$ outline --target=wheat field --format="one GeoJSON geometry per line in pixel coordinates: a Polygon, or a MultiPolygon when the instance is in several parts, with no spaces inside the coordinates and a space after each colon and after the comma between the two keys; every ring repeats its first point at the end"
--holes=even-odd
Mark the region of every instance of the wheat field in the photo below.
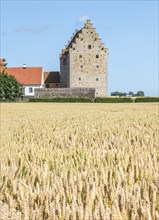
{"type": "Polygon", "coordinates": [[[1,106],[1,130],[0,163],[0,220],[101,220],[159,220],[159,134],[158,121],[159,109],[157,104],[80,104],[70,103],[62,104],[42,103],[38,104],[26,103],[3,103],[1,106]]]}

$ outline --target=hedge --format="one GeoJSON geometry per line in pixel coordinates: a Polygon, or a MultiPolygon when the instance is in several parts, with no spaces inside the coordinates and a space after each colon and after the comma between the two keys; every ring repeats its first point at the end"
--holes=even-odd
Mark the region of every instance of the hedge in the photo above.
{"type": "Polygon", "coordinates": [[[84,98],[80,97],[74,98],[64,97],[60,97],[62,98],[31,98],[30,97],[29,102],[58,102],[65,103],[69,102],[76,103],[89,103],[93,102],[93,100],[89,98],[84,98]]]}
{"type": "Polygon", "coordinates": [[[159,102],[159,97],[138,97],[140,98],[136,98],[134,102],[159,102]]]}
{"type": "Polygon", "coordinates": [[[94,99],[89,98],[85,98],[79,97],[75,98],[67,97],[60,97],[58,98],[29,98],[29,102],[56,102],[67,103],[65,102],[72,103],[105,103],[125,103],[142,102],[159,102],[159,97],[141,97],[137,98],[125,97],[98,97],[93,100],[94,99]]]}
{"type": "Polygon", "coordinates": [[[99,97],[100,98],[95,98],[94,102],[97,103],[132,103],[133,101],[133,99],[131,98],[123,97],[125,98],[115,97],[117,98],[111,97],[113,98],[108,97],[104,98],[103,96],[103,98],[99,97]]]}

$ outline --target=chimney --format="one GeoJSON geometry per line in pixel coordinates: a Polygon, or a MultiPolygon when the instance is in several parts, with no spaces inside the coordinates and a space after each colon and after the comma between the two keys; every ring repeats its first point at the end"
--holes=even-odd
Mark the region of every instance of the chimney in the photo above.
{"type": "Polygon", "coordinates": [[[23,69],[26,69],[27,67],[27,65],[25,64],[23,64],[23,69]]]}
{"type": "Polygon", "coordinates": [[[90,29],[88,28],[92,28],[92,24],[90,20],[87,20],[85,24],[85,28],[90,29]]]}

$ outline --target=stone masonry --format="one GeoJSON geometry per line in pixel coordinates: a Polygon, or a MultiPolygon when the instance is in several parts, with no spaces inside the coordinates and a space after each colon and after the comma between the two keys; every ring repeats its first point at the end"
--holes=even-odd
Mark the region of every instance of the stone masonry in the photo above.
{"type": "Polygon", "coordinates": [[[96,29],[92,27],[92,25],[89,20],[88,20],[83,28],[78,31],[76,31],[71,40],[62,52],[60,56],[60,65],[61,83],[61,87],[76,88],[95,88],[96,92],[96,96],[107,96],[107,71],[108,49],[104,45],[99,37],[98,33],[96,33],[96,29]]]}
{"type": "Polygon", "coordinates": [[[94,99],[95,97],[95,89],[93,88],[39,88],[34,90],[35,98],[47,98],[64,97],[81,97],[90,98],[94,99]]]}

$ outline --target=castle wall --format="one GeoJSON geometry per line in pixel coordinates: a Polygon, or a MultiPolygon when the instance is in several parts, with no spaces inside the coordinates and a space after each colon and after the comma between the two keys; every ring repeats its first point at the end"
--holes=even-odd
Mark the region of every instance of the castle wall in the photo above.
{"type": "Polygon", "coordinates": [[[67,54],[63,55],[60,59],[60,73],[61,87],[63,88],[70,87],[70,56],[68,52],[67,54]]]}
{"type": "Polygon", "coordinates": [[[71,41],[62,54],[61,59],[62,60],[67,56],[68,60],[68,66],[61,65],[61,75],[63,79],[62,84],[67,86],[65,87],[76,88],[80,87],[83,88],[96,88],[96,96],[107,96],[107,71],[108,53],[108,49],[104,45],[99,37],[98,33],[96,33],[96,29],[92,27],[91,23],[88,20],[84,28],[77,32],[75,34],[71,41]]]}
{"type": "Polygon", "coordinates": [[[76,38],[76,42],[70,50],[71,57],[71,61],[70,70],[72,74],[71,75],[71,87],[94,87],[96,90],[96,96],[106,96],[107,94],[107,51],[99,38],[97,38],[97,34],[95,33],[94,29],[82,29],[82,33],[76,38]]]}
{"type": "Polygon", "coordinates": [[[40,88],[36,89],[35,88],[34,95],[35,93],[34,97],[37,98],[46,98],[63,97],[81,97],[90,98],[94,99],[95,97],[95,89],[93,88],[45,88],[39,89],[40,88]]]}

